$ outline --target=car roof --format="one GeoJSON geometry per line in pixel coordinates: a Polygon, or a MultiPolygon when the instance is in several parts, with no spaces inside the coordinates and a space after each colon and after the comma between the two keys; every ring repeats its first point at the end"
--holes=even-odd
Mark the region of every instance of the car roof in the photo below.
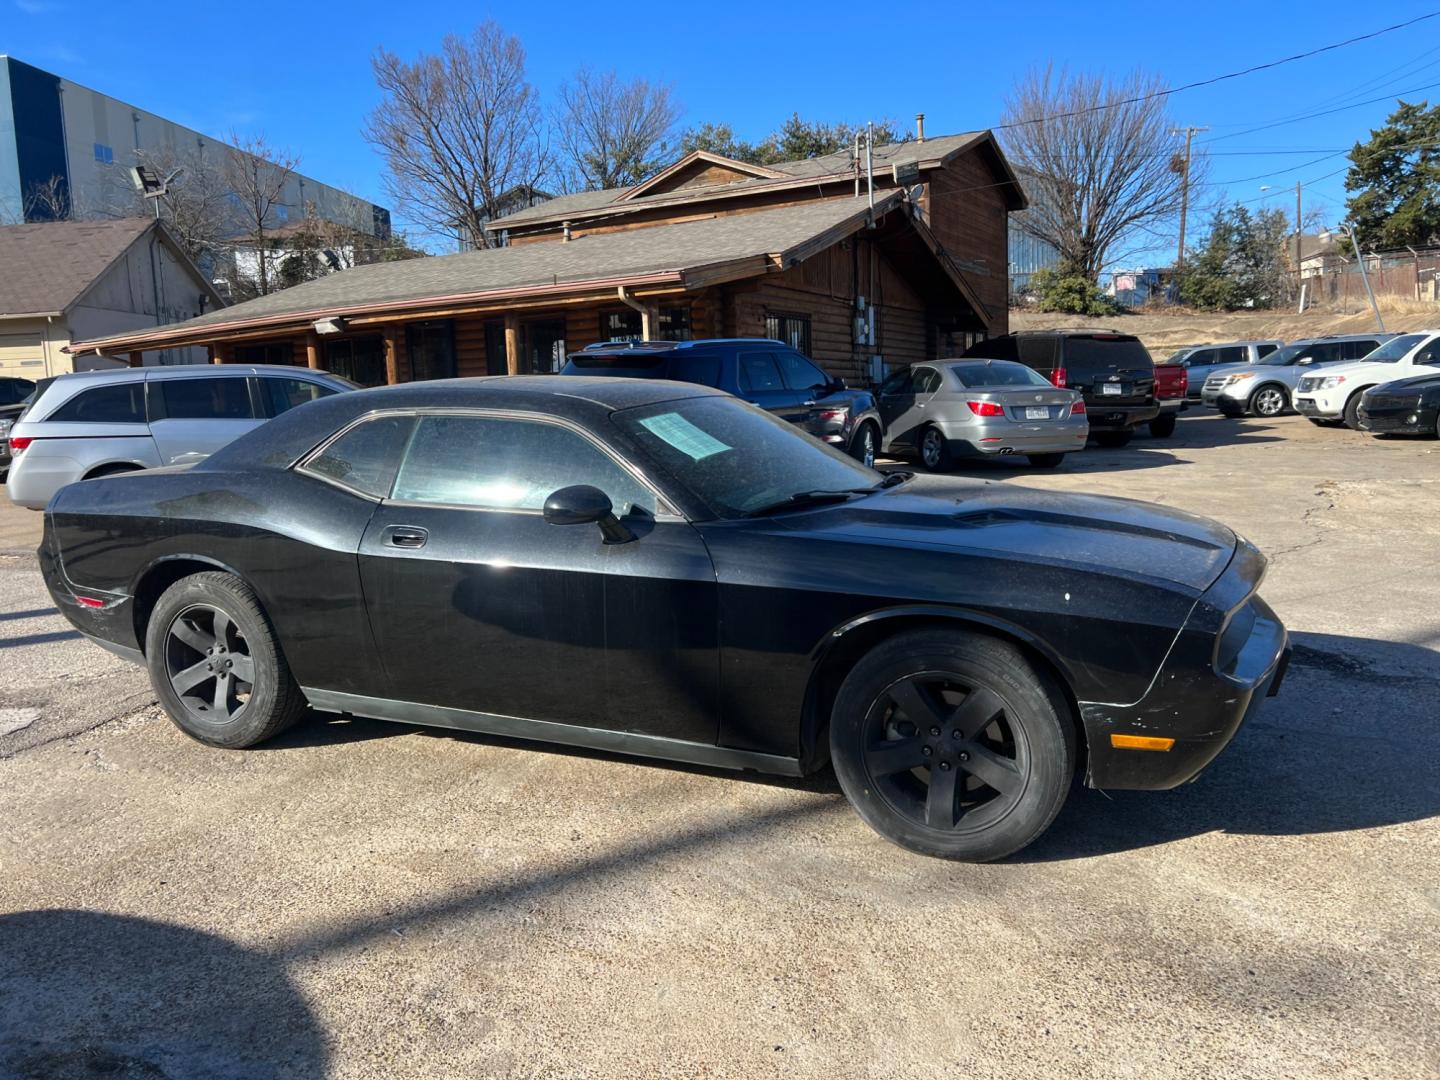
{"type": "Polygon", "coordinates": [[[190,364],[104,369],[64,373],[54,376],[55,382],[65,384],[96,380],[138,381],[195,377],[257,375],[281,375],[290,376],[305,375],[334,377],[332,373],[317,369],[286,365],[190,364]]]}
{"type": "Polygon", "coordinates": [[[570,355],[587,355],[604,354],[684,352],[719,345],[734,347],[754,346],[759,347],[790,347],[778,339],[758,338],[711,338],[680,341],[617,341],[593,343],[579,350],[572,351],[570,355]]]}
{"type": "Polygon", "coordinates": [[[999,337],[1022,337],[1052,335],[1061,336],[1084,336],[1093,337],[1097,336],[1130,339],[1134,339],[1135,335],[1122,330],[1102,328],[1058,328],[1035,330],[1025,330],[1015,331],[999,337]]]}

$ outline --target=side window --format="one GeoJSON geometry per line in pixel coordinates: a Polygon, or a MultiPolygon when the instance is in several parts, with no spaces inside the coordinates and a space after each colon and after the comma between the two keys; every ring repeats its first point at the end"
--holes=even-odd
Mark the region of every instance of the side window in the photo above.
{"type": "Polygon", "coordinates": [[[278,377],[265,377],[260,380],[262,389],[262,395],[269,417],[277,416],[299,405],[337,393],[336,389],[306,380],[278,377]]]}
{"type": "Polygon", "coordinates": [[[1315,343],[1307,352],[1316,364],[1334,363],[1344,358],[1344,351],[1341,343],[1331,342],[1315,343]]]}
{"type": "Polygon", "coordinates": [[[85,390],[66,402],[45,419],[52,422],[125,423],[143,424],[146,420],[143,383],[136,381],[85,390]]]}
{"type": "Polygon", "coordinates": [[[1210,349],[1202,349],[1192,353],[1186,360],[1186,365],[1191,368],[1212,366],[1217,363],[1218,350],[1210,349]]]}
{"type": "Polygon", "coordinates": [[[1047,336],[1013,338],[1018,342],[1018,349],[1013,346],[1010,350],[1000,349],[994,359],[1010,359],[1013,355],[998,355],[1004,353],[1014,354],[1019,362],[1036,369],[1049,371],[1055,368],[1055,339],[1047,336]]]}
{"type": "Polygon", "coordinates": [[[777,391],[782,390],[784,386],[778,367],[772,354],[746,351],[739,354],[739,380],[742,391],[747,392],[777,391]]]}
{"type": "Polygon", "coordinates": [[[670,378],[718,388],[720,384],[720,358],[715,355],[687,355],[683,358],[672,361],[670,378]]]}
{"type": "Polygon", "coordinates": [[[1257,345],[1257,359],[1262,359],[1276,351],[1279,347],[1276,343],[1270,342],[1257,345]]]}
{"type": "Polygon", "coordinates": [[[935,369],[927,367],[913,368],[913,392],[917,395],[928,395],[939,389],[941,382],[941,376],[935,369]]]}
{"type": "Polygon", "coordinates": [[[911,382],[911,371],[907,369],[901,369],[891,374],[884,380],[879,389],[879,393],[883,395],[895,395],[909,393],[911,382]]]}
{"type": "Polygon", "coordinates": [[[214,378],[176,379],[158,381],[166,419],[250,419],[254,416],[249,393],[248,379],[244,377],[220,377],[214,378]]]}
{"type": "Polygon", "coordinates": [[[405,444],[414,425],[414,418],[410,416],[384,416],[363,422],[332,442],[319,453],[304,463],[303,470],[331,479],[371,496],[381,498],[388,496],[403,453],[405,444]]]}
{"type": "Polygon", "coordinates": [[[1379,346],[1379,342],[1371,339],[1352,340],[1341,343],[1342,357],[1347,360],[1358,360],[1379,346]]]}
{"type": "Polygon", "coordinates": [[[1241,363],[1249,362],[1250,355],[1248,346],[1232,346],[1214,351],[1217,358],[1215,362],[1220,364],[1241,363]]]}
{"type": "Polygon", "coordinates": [[[786,352],[778,354],[781,369],[786,386],[793,390],[823,389],[829,385],[829,378],[815,365],[803,357],[795,353],[786,352]]]}
{"type": "Polygon", "coordinates": [[[393,498],[402,501],[508,510],[540,510],[548,496],[560,488],[584,483],[598,488],[609,496],[618,516],[639,509],[655,514],[656,497],[613,459],[581,435],[558,424],[486,417],[426,416],[420,419],[396,481],[393,498]]]}
{"type": "Polygon", "coordinates": [[[1440,341],[1432,340],[1415,354],[1412,362],[1417,365],[1433,365],[1440,361],[1440,341]]]}

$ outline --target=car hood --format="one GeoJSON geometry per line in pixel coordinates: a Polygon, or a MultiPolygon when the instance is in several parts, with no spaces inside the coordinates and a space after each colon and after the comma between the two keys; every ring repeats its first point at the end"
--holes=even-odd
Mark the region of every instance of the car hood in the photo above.
{"type": "Polygon", "coordinates": [[[1396,393],[1419,392],[1431,388],[1440,387],[1440,374],[1425,374],[1405,378],[1377,385],[1371,392],[1376,393],[1396,393]]]}
{"type": "Polygon", "coordinates": [[[1263,369],[1258,365],[1241,362],[1214,366],[1208,369],[1204,378],[1207,379],[1217,374],[1227,375],[1245,371],[1254,371],[1258,372],[1263,369]]]}
{"type": "Polygon", "coordinates": [[[961,483],[919,477],[903,486],[840,505],[770,519],[776,524],[824,538],[885,546],[924,547],[1109,573],[1179,589],[1197,595],[1214,583],[1234,555],[1237,537],[1230,529],[1212,520],[1154,504],[1119,498],[1055,493],[997,483],[961,483]]]}
{"type": "Polygon", "coordinates": [[[1382,362],[1368,362],[1362,359],[1344,363],[1326,365],[1307,368],[1305,375],[1326,376],[1347,376],[1364,372],[1378,372],[1383,376],[1384,369],[1399,370],[1409,370],[1404,368],[1397,362],[1392,363],[1382,362]]]}

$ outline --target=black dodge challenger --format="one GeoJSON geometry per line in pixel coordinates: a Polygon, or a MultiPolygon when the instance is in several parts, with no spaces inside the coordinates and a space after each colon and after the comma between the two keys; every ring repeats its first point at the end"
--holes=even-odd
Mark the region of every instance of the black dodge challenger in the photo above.
{"type": "Polygon", "coordinates": [[[831,763],[856,811],[883,836],[918,852],[958,859],[995,859],[1031,843],[1057,815],[1078,769],[1095,788],[1169,789],[1198,775],[1281,678],[1289,648],[1284,627],[1256,593],[1266,560],[1224,526],[1145,503],[880,474],[748,404],[701,386],[651,380],[515,377],[414,384],[334,396],[291,410],[196,466],[89,481],[65,487],[47,508],[40,564],[60,610],[96,642],[148,667],[159,699],[181,730],[207,744],[238,749],[269,739],[313,708],[738,769],[801,775],[831,763]]]}

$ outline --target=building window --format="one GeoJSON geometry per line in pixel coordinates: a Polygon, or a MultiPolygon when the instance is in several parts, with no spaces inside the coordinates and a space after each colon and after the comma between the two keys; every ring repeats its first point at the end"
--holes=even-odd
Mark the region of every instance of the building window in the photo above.
{"type": "Polygon", "coordinates": [[[292,345],[288,342],[272,342],[268,343],[238,344],[234,346],[232,357],[234,363],[258,365],[292,365],[294,354],[292,345]]]}
{"type": "MultiPolygon", "coordinates": [[[[600,314],[600,332],[602,341],[643,341],[643,322],[641,313],[633,309],[606,311],[600,314]]],[[[691,315],[689,306],[679,307],[666,307],[658,309],[658,325],[654,329],[654,340],[669,341],[692,340],[691,315]]]]}
{"type": "Polygon", "coordinates": [[[104,164],[112,164],[114,159],[113,150],[110,146],[96,142],[93,147],[95,161],[104,164]]]}
{"type": "Polygon", "coordinates": [[[325,369],[364,386],[385,385],[387,381],[383,339],[379,335],[323,342],[325,369]]]}
{"type": "Polygon", "coordinates": [[[415,381],[456,377],[456,362],[452,323],[448,320],[409,324],[406,328],[406,348],[410,370],[410,381],[415,381]]]}
{"type": "Polygon", "coordinates": [[[766,317],[766,337],[784,342],[807,357],[811,357],[811,320],[809,316],[789,314],[769,313],[766,317]]]}

